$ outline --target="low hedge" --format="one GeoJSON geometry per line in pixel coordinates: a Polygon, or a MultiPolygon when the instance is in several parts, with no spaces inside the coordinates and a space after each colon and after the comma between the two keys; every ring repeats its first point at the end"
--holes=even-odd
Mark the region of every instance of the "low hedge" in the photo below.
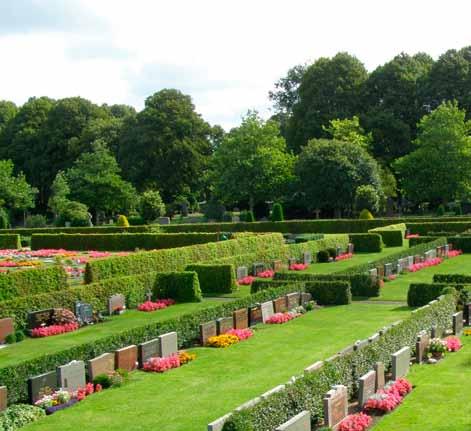
{"type": "Polygon", "coordinates": [[[344,281],[349,283],[351,287],[351,292],[354,297],[376,297],[380,295],[380,288],[378,282],[374,282],[370,276],[364,273],[352,274],[340,274],[336,273],[332,274],[321,274],[305,273],[293,271],[287,272],[279,272],[275,274],[275,280],[295,281],[299,282],[322,281],[344,281]]]}
{"type": "Polygon", "coordinates": [[[107,311],[108,298],[112,295],[120,293],[125,296],[128,307],[135,308],[144,301],[146,292],[152,291],[154,296],[160,298],[171,298],[179,302],[188,302],[201,301],[202,297],[196,272],[181,272],[161,273],[151,272],[131,276],[114,278],[87,285],[76,286],[52,292],[20,297],[0,302],[0,318],[13,317],[17,328],[25,328],[27,324],[27,316],[29,311],[50,308],[67,308],[73,310],[76,301],[82,301],[90,303],[96,311],[107,311]]]}
{"type": "Polygon", "coordinates": [[[123,233],[125,232],[132,233],[155,232],[160,230],[160,225],[147,225],[145,226],[132,226],[128,227],[110,226],[77,227],[58,227],[36,228],[22,228],[0,229],[0,234],[17,234],[21,236],[29,237],[35,234],[57,234],[62,233],[77,234],[108,233],[123,233]]]}
{"type": "Polygon", "coordinates": [[[236,239],[178,248],[137,253],[126,256],[119,256],[87,262],[85,273],[85,282],[90,283],[109,278],[129,275],[152,271],[181,271],[188,265],[194,263],[211,262],[216,259],[249,253],[253,253],[259,261],[267,261],[279,258],[286,258],[286,249],[282,235],[278,233],[260,235],[244,235],[236,239]]]}
{"type": "Polygon", "coordinates": [[[107,352],[112,352],[127,345],[138,344],[150,340],[168,332],[174,331],[178,333],[179,348],[192,346],[199,338],[199,324],[226,316],[231,316],[234,310],[247,307],[257,303],[275,299],[280,296],[297,291],[293,286],[287,285],[272,289],[268,289],[255,294],[234,301],[223,303],[194,312],[180,315],[176,317],[145,324],[136,328],[124,329],[119,334],[106,336],[99,339],[71,347],[55,353],[43,355],[27,361],[19,362],[13,365],[0,368],[0,383],[8,387],[8,400],[10,404],[27,400],[27,387],[26,382],[29,377],[53,370],[57,367],[73,360],[88,360],[107,352]]]}
{"type": "Polygon", "coordinates": [[[460,221],[439,221],[435,220],[424,222],[407,222],[407,226],[412,234],[427,235],[431,232],[455,232],[460,233],[466,230],[471,228],[471,219],[460,221]]]}
{"type": "Polygon", "coordinates": [[[240,266],[246,266],[250,270],[251,265],[257,261],[257,254],[253,253],[245,253],[245,254],[230,256],[222,258],[211,260],[211,262],[203,262],[201,263],[224,264],[231,264],[236,268],[240,266]]]}
{"type": "MultiPolygon", "coordinates": [[[[407,302],[410,307],[417,307],[422,306],[435,299],[440,296],[443,292],[445,288],[450,287],[449,283],[411,283],[409,287],[408,292],[407,302]]],[[[462,291],[465,290],[470,291],[471,283],[467,283],[452,284],[451,286],[459,292],[466,293],[462,291]]]]}
{"type": "Polygon", "coordinates": [[[374,253],[381,252],[384,246],[381,235],[377,233],[367,233],[365,234],[361,233],[356,234],[350,234],[349,236],[350,242],[354,244],[354,248],[355,252],[361,252],[374,253]]]}
{"type": "Polygon", "coordinates": [[[185,270],[188,271],[195,271],[198,275],[199,282],[202,293],[207,295],[212,294],[230,293],[237,289],[234,265],[229,264],[193,264],[187,266],[185,270]]]}
{"type": "Polygon", "coordinates": [[[305,291],[311,294],[313,299],[320,305],[345,305],[351,303],[352,295],[350,285],[350,283],[345,281],[310,281],[305,284],[305,291]]]}
{"type": "Polygon", "coordinates": [[[251,294],[253,294],[267,289],[274,288],[285,285],[293,285],[293,287],[297,286],[298,291],[305,291],[305,281],[289,280],[264,279],[255,279],[251,285],[251,294]]]}
{"type": "Polygon", "coordinates": [[[383,362],[387,370],[391,364],[391,355],[403,347],[408,346],[414,349],[418,334],[423,330],[429,330],[435,325],[445,328],[451,328],[452,314],[455,310],[456,304],[453,295],[448,295],[436,303],[421,309],[388,330],[375,341],[358,350],[338,356],[328,362],[315,372],[305,374],[298,378],[292,383],[286,384],[285,388],[262,399],[256,404],[240,411],[233,412],[226,422],[223,429],[229,431],[261,431],[272,430],[304,410],[310,410],[312,423],[320,423],[323,419],[323,398],[332,386],[341,384],[347,386],[349,395],[353,396],[357,390],[357,383],[360,377],[373,368],[375,363],[379,361],[383,362]]]}
{"type": "Polygon", "coordinates": [[[173,248],[218,241],[220,235],[215,233],[129,233],[107,233],[103,234],[32,234],[31,247],[33,250],[44,249],[54,249],[63,248],[69,250],[87,250],[110,251],[133,251],[137,249],[149,250],[156,249],[164,249],[173,248]]]}
{"type": "MultiPolygon", "coordinates": [[[[460,235],[456,236],[447,236],[447,242],[452,245],[454,249],[458,249],[463,251],[463,253],[471,253],[471,236],[463,236],[460,235]]],[[[422,243],[428,242],[437,238],[436,236],[432,236],[421,236],[417,238],[410,238],[410,245],[424,244],[422,243]]]]}
{"type": "Polygon", "coordinates": [[[325,250],[331,248],[341,247],[346,252],[349,242],[349,238],[348,234],[330,234],[328,235],[324,235],[323,239],[312,240],[305,242],[287,245],[288,257],[293,257],[297,259],[301,259],[304,252],[308,251],[311,252],[314,261],[315,261],[317,253],[322,250],[325,250]]]}
{"type": "Polygon", "coordinates": [[[433,278],[433,282],[436,283],[459,284],[471,284],[471,275],[467,274],[434,274],[433,278]]]}
{"type": "Polygon", "coordinates": [[[398,223],[400,224],[395,224],[372,229],[367,232],[372,233],[377,233],[381,235],[383,243],[388,247],[394,247],[403,246],[405,235],[407,228],[405,223],[398,223]]]}
{"type": "Polygon", "coordinates": [[[16,234],[0,234],[0,249],[16,249],[14,250],[21,248],[21,242],[20,235],[16,234]]]}

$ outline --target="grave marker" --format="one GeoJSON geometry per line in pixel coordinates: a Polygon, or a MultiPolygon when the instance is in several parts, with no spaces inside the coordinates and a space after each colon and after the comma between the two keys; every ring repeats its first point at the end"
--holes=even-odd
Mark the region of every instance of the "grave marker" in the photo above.
{"type": "Polygon", "coordinates": [[[323,400],[324,410],[324,418],[325,426],[329,427],[334,428],[347,416],[348,410],[348,401],[347,390],[346,386],[340,385],[332,386],[332,390],[328,391],[323,400]]]}
{"type": "Polygon", "coordinates": [[[460,311],[452,315],[453,319],[453,334],[458,336],[462,335],[463,329],[463,313],[464,312],[460,311]]]}
{"type": "Polygon", "coordinates": [[[378,270],[375,268],[369,270],[369,275],[373,282],[376,282],[378,277],[378,270]]]}
{"type": "Polygon", "coordinates": [[[384,273],[385,277],[388,277],[392,275],[393,273],[393,264],[391,263],[386,263],[384,266],[384,273]]]}
{"type": "Polygon", "coordinates": [[[463,315],[465,321],[465,325],[470,327],[471,323],[471,303],[464,304],[463,315]]]}
{"type": "Polygon", "coordinates": [[[306,265],[308,265],[312,263],[312,253],[310,251],[307,251],[303,252],[303,263],[306,265]]]}
{"type": "Polygon", "coordinates": [[[353,254],[354,252],[354,245],[353,243],[349,243],[348,246],[347,251],[349,254],[353,254]]]}
{"type": "Polygon", "coordinates": [[[236,272],[236,276],[237,280],[239,280],[243,278],[248,276],[248,268],[245,266],[238,266],[236,272]]]}
{"type": "Polygon", "coordinates": [[[426,353],[430,339],[430,335],[425,332],[418,335],[416,343],[416,362],[419,363],[423,362],[426,357],[426,353]]]}
{"type": "Polygon", "coordinates": [[[96,376],[103,374],[108,374],[112,373],[115,369],[115,355],[112,353],[105,353],[93,359],[92,359],[87,362],[89,381],[93,382],[96,376]]]}
{"type": "Polygon", "coordinates": [[[28,329],[33,329],[43,325],[47,326],[51,323],[54,311],[52,307],[51,309],[45,309],[32,312],[29,312],[27,317],[28,325],[28,329]]]}
{"type": "Polygon", "coordinates": [[[200,325],[200,343],[204,346],[206,346],[210,337],[218,335],[217,334],[217,328],[216,321],[212,321],[201,324],[200,325]]]}
{"type": "Polygon", "coordinates": [[[7,387],[5,386],[0,386],[0,412],[4,411],[7,407],[7,387]]]}
{"type": "Polygon", "coordinates": [[[142,368],[144,364],[151,358],[156,357],[161,357],[160,346],[160,340],[157,338],[145,342],[138,345],[138,359],[139,367],[142,368]]]}
{"type": "MultiPolygon", "coordinates": [[[[178,339],[177,332],[170,332],[159,336],[161,357],[165,358],[174,354],[178,353],[178,339]]],[[[229,318],[231,321],[233,320],[229,318]]]]}
{"type": "Polygon", "coordinates": [[[300,297],[300,301],[302,306],[304,306],[311,301],[312,301],[312,297],[311,293],[305,292],[301,292],[300,297]]]}
{"type": "Polygon", "coordinates": [[[257,262],[253,264],[253,275],[256,276],[261,272],[263,272],[265,269],[265,264],[261,262],[257,262]]]}
{"type": "Polygon", "coordinates": [[[254,326],[255,325],[263,322],[261,309],[261,305],[257,304],[249,308],[249,320],[250,326],[254,326]]]}
{"type": "Polygon", "coordinates": [[[292,310],[299,306],[300,302],[300,298],[301,296],[299,292],[293,292],[295,293],[290,293],[285,296],[286,300],[286,304],[288,311],[292,310]]]}
{"type": "Polygon", "coordinates": [[[15,329],[14,326],[14,322],[12,318],[2,318],[4,319],[0,319],[0,344],[4,343],[7,336],[14,333],[15,329]]]}
{"type": "Polygon", "coordinates": [[[58,383],[61,388],[70,392],[76,391],[80,388],[84,388],[86,384],[85,371],[85,363],[80,360],[78,361],[72,361],[65,365],[57,367],[57,379],[58,383]]]}
{"type": "Polygon", "coordinates": [[[384,388],[385,384],[385,370],[384,363],[382,362],[377,362],[374,364],[375,376],[376,379],[375,384],[375,391],[377,391],[384,388]]]}
{"type": "Polygon", "coordinates": [[[57,375],[56,371],[53,371],[45,373],[29,378],[28,381],[28,391],[30,404],[33,404],[40,399],[45,392],[49,393],[50,391],[54,391],[58,389],[57,375]]]}
{"type": "Polygon", "coordinates": [[[125,307],[125,299],[124,295],[120,294],[116,294],[111,296],[108,300],[108,311],[109,315],[112,315],[117,312],[124,309],[125,307]]]}
{"type": "Polygon", "coordinates": [[[274,312],[273,302],[272,301],[268,301],[261,304],[261,308],[262,320],[264,324],[269,318],[273,316],[274,312]]]}
{"type": "Polygon", "coordinates": [[[362,408],[368,399],[368,398],[375,394],[376,386],[376,371],[372,370],[360,377],[359,382],[359,404],[362,408]]]}
{"type": "Polygon", "coordinates": [[[136,369],[137,355],[137,345],[131,345],[126,347],[119,349],[115,351],[115,365],[117,369],[123,369],[127,371],[132,371],[136,369]]]}
{"type": "Polygon", "coordinates": [[[243,308],[243,309],[235,310],[233,313],[233,327],[236,329],[243,329],[248,328],[249,324],[248,308],[243,308]]]}
{"type": "Polygon", "coordinates": [[[392,379],[397,380],[398,378],[405,377],[409,371],[410,361],[410,347],[406,346],[398,351],[391,355],[392,363],[392,379]]]}
{"type": "Polygon", "coordinates": [[[76,302],[75,303],[75,314],[80,324],[88,324],[93,323],[93,309],[91,305],[92,304],[85,303],[78,301],[76,302]]]}
{"type": "Polygon", "coordinates": [[[230,330],[233,329],[233,318],[231,317],[223,317],[216,320],[217,332],[218,335],[224,334],[230,330]]]}
{"type": "Polygon", "coordinates": [[[277,427],[275,431],[311,431],[311,419],[309,411],[305,410],[293,417],[289,420],[278,427],[277,427]]]}
{"type": "Polygon", "coordinates": [[[277,272],[281,271],[283,267],[283,263],[282,260],[274,260],[272,263],[272,267],[275,272],[277,272]]]}
{"type": "Polygon", "coordinates": [[[431,337],[434,338],[442,338],[445,332],[446,331],[442,328],[437,326],[432,326],[431,333],[431,337]]]}
{"type": "Polygon", "coordinates": [[[286,300],[286,298],[285,297],[281,297],[274,300],[273,299],[274,312],[277,313],[282,313],[287,311],[286,300]]]}

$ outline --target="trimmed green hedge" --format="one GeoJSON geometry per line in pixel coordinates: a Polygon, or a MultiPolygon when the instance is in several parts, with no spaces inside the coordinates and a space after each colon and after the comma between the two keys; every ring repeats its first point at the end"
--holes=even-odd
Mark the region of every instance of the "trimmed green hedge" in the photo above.
{"type": "MultiPolygon", "coordinates": [[[[463,251],[463,253],[471,253],[471,235],[467,236],[447,236],[447,242],[453,245],[453,249],[458,249],[463,251]]],[[[417,238],[413,238],[409,239],[411,247],[413,245],[422,244],[437,238],[436,236],[422,236],[417,238]]]]}
{"type": "Polygon", "coordinates": [[[137,249],[151,250],[154,249],[164,249],[180,247],[211,242],[215,242],[219,240],[219,234],[215,233],[169,233],[109,233],[105,234],[32,234],[31,247],[33,250],[44,249],[54,249],[63,248],[69,250],[87,250],[110,251],[133,251],[137,249]]]}
{"type": "Polygon", "coordinates": [[[56,353],[44,355],[28,361],[24,361],[7,367],[0,368],[0,383],[8,387],[8,400],[10,404],[27,400],[27,387],[26,382],[29,377],[53,370],[57,367],[73,360],[88,360],[107,352],[111,352],[117,349],[133,344],[138,344],[152,339],[167,332],[174,331],[178,333],[179,348],[192,346],[199,338],[199,324],[226,316],[232,316],[233,311],[242,308],[248,307],[254,304],[275,299],[280,296],[297,291],[293,286],[287,285],[273,289],[268,289],[254,295],[250,295],[237,300],[213,306],[198,311],[159,321],[146,324],[137,328],[125,329],[118,334],[103,337],[97,340],[87,342],[68,348],[56,353]]]}
{"type": "Polygon", "coordinates": [[[302,281],[290,280],[263,279],[262,279],[255,279],[251,285],[251,294],[253,294],[267,289],[274,288],[285,285],[290,285],[296,288],[300,291],[304,291],[306,282],[302,281]]]}
{"type": "Polygon", "coordinates": [[[107,311],[108,299],[111,295],[120,293],[125,296],[128,307],[135,308],[145,300],[145,296],[148,291],[152,291],[154,298],[171,298],[179,302],[188,302],[201,301],[202,297],[196,272],[181,272],[161,273],[151,272],[131,276],[108,279],[93,284],[71,287],[53,292],[25,296],[0,302],[0,318],[13,317],[17,328],[25,328],[27,324],[27,316],[29,311],[50,308],[67,308],[73,310],[76,301],[82,301],[90,303],[96,311],[107,311]]]}
{"type": "Polygon", "coordinates": [[[407,222],[407,226],[410,230],[412,234],[427,235],[432,232],[441,232],[460,233],[466,230],[471,228],[471,220],[467,220],[459,221],[440,221],[434,220],[427,222],[407,222]]]}
{"type": "Polygon", "coordinates": [[[125,232],[132,233],[155,232],[160,230],[159,225],[131,226],[126,228],[117,226],[105,226],[83,227],[58,227],[36,228],[24,228],[4,229],[0,229],[0,234],[16,234],[28,237],[34,234],[52,234],[67,233],[72,234],[113,233],[123,233],[125,232]]]}
{"type": "Polygon", "coordinates": [[[350,283],[345,281],[310,281],[305,284],[305,290],[312,295],[312,298],[320,305],[343,305],[350,304],[352,297],[350,283]]]}
{"type": "Polygon", "coordinates": [[[67,288],[67,274],[62,266],[57,265],[46,268],[36,268],[11,271],[0,275],[0,301],[42,293],[52,292],[61,290],[67,288]]]}
{"type": "Polygon", "coordinates": [[[278,233],[261,235],[244,235],[236,239],[179,248],[137,253],[127,256],[119,256],[96,260],[88,262],[86,266],[85,279],[87,283],[98,281],[103,279],[152,271],[181,271],[188,265],[194,263],[211,262],[217,259],[249,253],[253,253],[261,262],[279,258],[286,258],[286,249],[282,235],[278,233]]]}
{"type": "Polygon", "coordinates": [[[286,246],[288,251],[288,257],[294,257],[297,259],[301,259],[304,252],[309,251],[312,255],[313,261],[315,261],[318,252],[325,249],[332,248],[341,247],[345,252],[348,246],[349,240],[349,234],[327,234],[321,239],[313,240],[305,242],[294,244],[290,244],[286,246]]]}
{"type": "Polygon", "coordinates": [[[467,274],[434,274],[433,278],[433,282],[436,283],[459,284],[471,284],[471,275],[467,274]]]}
{"type": "Polygon", "coordinates": [[[384,246],[381,235],[377,233],[367,233],[365,234],[361,233],[356,234],[350,234],[349,236],[350,242],[354,244],[354,248],[355,252],[361,252],[374,253],[381,252],[384,246]]]}
{"type": "Polygon", "coordinates": [[[377,233],[381,235],[383,243],[388,247],[392,247],[403,246],[405,235],[407,228],[405,223],[398,223],[400,224],[395,224],[372,229],[367,232],[372,233],[377,233]]]}
{"type": "Polygon", "coordinates": [[[241,266],[246,266],[250,269],[251,265],[257,261],[257,255],[254,253],[247,253],[245,254],[237,255],[211,260],[211,262],[207,262],[205,261],[201,263],[222,264],[232,264],[235,268],[241,266]]]}
{"type": "Polygon", "coordinates": [[[187,266],[185,270],[188,271],[193,271],[197,273],[202,293],[207,295],[211,294],[230,293],[237,289],[234,266],[230,264],[193,264],[187,266]]]}
{"type": "Polygon", "coordinates": [[[337,356],[313,373],[306,373],[294,382],[286,385],[285,389],[268,396],[253,406],[243,410],[233,412],[225,424],[223,430],[232,431],[261,431],[272,430],[304,410],[310,410],[312,423],[320,423],[323,419],[323,399],[326,393],[332,386],[341,384],[347,386],[349,395],[353,396],[356,392],[359,378],[374,367],[375,362],[382,361],[385,365],[386,369],[390,366],[392,354],[405,346],[409,346],[414,350],[417,336],[423,330],[429,330],[435,325],[445,328],[451,328],[452,314],[456,308],[455,298],[449,294],[436,303],[419,310],[384,333],[379,339],[356,351],[337,356]]]}
{"type": "Polygon", "coordinates": [[[16,249],[14,250],[21,248],[21,244],[20,235],[16,234],[0,234],[0,248],[3,249],[16,249]]]}
{"type": "MultiPolygon", "coordinates": [[[[444,288],[448,287],[448,284],[433,283],[411,283],[408,290],[408,295],[407,300],[408,306],[413,307],[419,307],[425,305],[431,301],[436,299],[441,295],[444,288]]],[[[456,288],[458,286],[452,286],[456,288]]]]}

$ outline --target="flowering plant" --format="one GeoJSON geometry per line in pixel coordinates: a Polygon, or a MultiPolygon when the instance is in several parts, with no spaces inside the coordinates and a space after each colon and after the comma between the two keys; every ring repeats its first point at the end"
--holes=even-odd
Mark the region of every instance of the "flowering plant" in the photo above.
{"type": "Polygon", "coordinates": [[[408,269],[409,272],[416,272],[429,267],[436,266],[442,263],[443,259],[438,257],[436,258],[430,259],[426,261],[422,262],[414,263],[415,264],[409,266],[408,269]]]}
{"type": "Polygon", "coordinates": [[[235,336],[241,341],[245,340],[253,336],[253,332],[251,329],[247,328],[245,329],[231,329],[225,334],[233,335],[235,336]]]}
{"type": "Polygon", "coordinates": [[[338,427],[338,431],[364,431],[370,426],[372,422],[372,418],[368,415],[362,412],[350,415],[349,415],[344,419],[341,422],[338,427]]]}
{"type": "Polygon", "coordinates": [[[350,259],[353,257],[353,253],[345,253],[341,254],[335,258],[335,261],[340,261],[350,259]]]}
{"type": "Polygon", "coordinates": [[[308,264],[296,263],[289,265],[289,270],[300,271],[306,270],[309,266],[308,264]]]}
{"type": "Polygon", "coordinates": [[[46,326],[44,327],[40,327],[32,329],[31,333],[32,337],[44,337],[56,335],[74,331],[78,329],[79,327],[78,323],[66,323],[66,324],[46,326]]]}
{"type": "Polygon", "coordinates": [[[403,378],[401,378],[391,382],[382,389],[368,399],[364,406],[365,411],[374,411],[383,413],[392,411],[401,403],[404,396],[412,390],[412,386],[409,381],[403,378]]]}
{"type": "Polygon", "coordinates": [[[161,300],[157,300],[156,302],[148,301],[147,301],[143,303],[138,306],[138,310],[141,311],[150,312],[166,308],[171,305],[175,304],[175,301],[171,299],[163,299],[161,300]]]}
{"type": "Polygon", "coordinates": [[[450,250],[447,255],[450,258],[456,257],[462,254],[463,253],[462,250],[450,250]]]}
{"type": "Polygon", "coordinates": [[[385,279],[383,280],[386,281],[394,281],[397,277],[397,275],[396,274],[392,274],[390,275],[385,279]]]}
{"type": "Polygon", "coordinates": [[[295,318],[300,316],[302,314],[295,312],[286,312],[284,313],[276,313],[266,320],[265,323],[270,324],[282,324],[294,319],[295,318]]]}
{"type": "Polygon", "coordinates": [[[273,277],[275,273],[273,270],[269,269],[258,273],[257,276],[257,277],[262,278],[273,278],[273,277]]]}
{"type": "Polygon", "coordinates": [[[237,283],[240,285],[251,285],[256,278],[256,277],[251,276],[247,276],[238,280],[237,283]]]}
{"type": "Polygon", "coordinates": [[[468,329],[464,329],[463,333],[465,334],[463,335],[469,336],[467,335],[471,335],[471,328],[466,328],[468,329]]]}
{"type": "Polygon", "coordinates": [[[218,336],[213,336],[208,338],[208,345],[212,347],[223,348],[225,348],[233,344],[235,344],[239,342],[239,338],[235,335],[229,334],[225,333],[227,334],[216,335],[218,336]]]}
{"type": "Polygon", "coordinates": [[[144,363],[143,368],[144,371],[153,372],[160,372],[160,373],[170,370],[168,369],[176,368],[180,367],[181,363],[180,362],[180,358],[178,354],[175,354],[164,358],[156,357],[151,358],[146,362],[144,363]]]}
{"type": "Polygon", "coordinates": [[[462,346],[461,342],[459,338],[454,336],[450,336],[445,339],[447,350],[450,352],[455,352],[459,350],[462,346]]]}
{"type": "Polygon", "coordinates": [[[405,236],[405,239],[418,238],[421,236],[418,234],[409,234],[405,236]]]}
{"type": "Polygon", "coordinates": [[[434,338],[430,340],[428,347],[428,352],[436,356],[443,354],[447,351],[448,346],[446,341],[439,338],[434,338]]]}
{"type": "Polygon", "coordinates": [[[189,353],[185,351],[181,351],[180,353],[179,351],[179,357],[180,365],[183,365],[188,363],[196,359],[196,354],[192,353],[189,353]]]}

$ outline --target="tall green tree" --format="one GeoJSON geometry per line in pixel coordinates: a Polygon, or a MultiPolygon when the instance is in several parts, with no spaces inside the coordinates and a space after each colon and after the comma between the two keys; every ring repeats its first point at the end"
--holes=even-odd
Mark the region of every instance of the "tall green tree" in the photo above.
{"type": "Polygon", "coordinates": [[[18,111],[18,109],[14,103],[9,101],[1,100],[0,103],[0,134],[7,124],[14,118],[18,111]]]}
{"type": "Polygon", "coordinates": [[[422,118],[418,126],[418,135],[415,142],[416,150],[409,154],[397,160],[394,166],[399,174],[401,186],[407,198],[416,203],[429,202],[435,205],[448,202],[468,195],[471,191],[471,138],[469,134],[471,130],[471,123],[465,119],[465,111],[459,109],[457,102],[445,102],[432,112],[422,118]]]}
{"type": "Polygon", "coordinates": [[[294,158],[287,150],[285,140],[280,136],[278,123],[271,121],[263,121],[256,112],[249,112],[239,127],[234,128],[225,136],[223,141],[215,152],[212,162],[212,182],[216,196],[228,204],[244,201],[248,202],[252,211],[255,203],[270,200],[277,200],[283,197],[288,185],[293,178],[293,170],[294,158]]]}
{"type": "Polygon", "coordinates": [[[356,115],[351,118],[331,120],[328,127],[324,126],[324,130],[335,140],[346,141],[360,146],[368,150],[372,141],[371,133],[366,133],[360,124],[359,118],[356,115]]]}

